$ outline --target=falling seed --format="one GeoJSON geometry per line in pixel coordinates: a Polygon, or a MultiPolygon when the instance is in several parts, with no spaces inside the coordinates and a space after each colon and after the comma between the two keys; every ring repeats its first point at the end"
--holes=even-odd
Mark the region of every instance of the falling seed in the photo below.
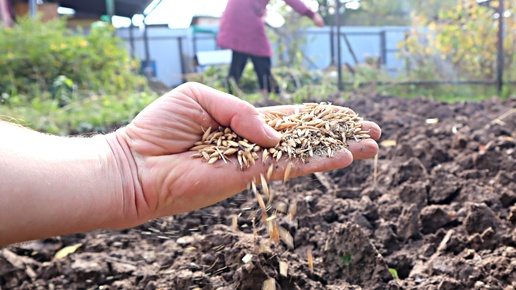
{"type": "Polygon", "coordinates": [[[277,151],[276,160],[279,160],[280,159],[282,155],[282,151],[277,151]]]}
{"type": "Polygon", "coordinates": [[[292,236],[286,229],[279,225],[277,225],[278,235],[279,233],[279,238],[290,248],[294,248],[294,241],[292,236]]]}
{"type": "Polygon", "coordinates": [[[232,218],[232,227],[235,231],[238,230],[238,215],[233,215],[232,218]]]}
{"type": "Polygon", "coordinates": [[[297,202],[294,202],[290,204],[288,212],[288,215],[293,218],[294,217],[296,216],[297,212],[297,202]]]}
{"type": "Polygon", "coordinates": [[[262,174],[260,174],[261,181],[261,185],[265,195],[268,200],[270,199],[270,195],[268,185],[265,176],[262,174]]]}
{"type": "Polygon", "coordinates": [[[271,164],[268,169],[267,172],[267,180],[270,180],[272,176],[274,168],[274,164],[271,164]]]}
{"type": "Polygon", "coordinates": [[[252,191],[254,192],[257,199],[260,207],[262,211],[262,218],[265,222],[266,221],[268,217],[267,213],[267,209],[263,200],[263,199],[257,189],[256,186],[255,182],[254,181],[251,183],[252,191]]]}
{"type": "Polygon", "coordinates": [[[314,272],[314,270],[313,259],[312,252],[309,248],[307,251],[308,264],[310,271],[313,275],[314,272]]]}
{"type": "Polygon", "coordinates": [[[271,241],[275,243],[278,243],[280,239],[280,233],[279,233],[277,221],[273,220],[274,221],[269,221],[268,226],[269,224],[269,233],[271,241]]]}
{"type": "Polygon", "coordinates": [[[292,164],[290,163],[288,163],[286,168],[285,170],[284,177],[283,181],[285,182],[289,179],[292,167],[292,164]]]}

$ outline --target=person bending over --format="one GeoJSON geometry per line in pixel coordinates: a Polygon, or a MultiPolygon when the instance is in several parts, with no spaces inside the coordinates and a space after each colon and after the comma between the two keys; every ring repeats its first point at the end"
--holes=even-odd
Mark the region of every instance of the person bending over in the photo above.
{"type": "MultiPolygon", "coordinates": [[[[233,79],[237,85],[248,60],[251,59],[262,92],[273,93],[279,94],[279,89],[271,73],[271,64],[272,50],[266,34],[265,27],[264,17],[269,0],[229,0],[221,18],[219,30],[217,38],[217,45],[223,48],[232,50],[232,58],[229,71],[227,84],[229,92],[232,92],[229,80],[233,79]]],[[[300,0],[285,0],[285,2],[300,14],[308,17],[313,20],[314,24],[319,27],[324,26],[324,21],[320,14],[311,10],[300,0]]]]}

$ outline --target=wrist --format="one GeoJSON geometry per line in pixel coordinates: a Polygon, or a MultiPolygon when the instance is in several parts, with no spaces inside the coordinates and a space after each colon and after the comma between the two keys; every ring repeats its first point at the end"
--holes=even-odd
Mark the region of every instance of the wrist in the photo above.
{"type": "Polygon", "coordinates": [[[129,143],[124,132],[126,128],[121,128],[115,132],[104,136],[110,148],[110,165],[116,173],[114,183],[117,189],[116,192],[118,198],[117,202],[118,210],[112,221],[111,228],[125,228],[135,226],[144,222],[148,219],[145,215],[148,211],[147,203],[143,195],[143,191],[138,173],[138,168],[135,155],[130,148],[129,143]]]}
{"type": "Polygon", "coordinates": [[[5,137],[0,144],[0,174],[2,178],[0,185],[0,199],[5,200],[0,205],[0,233],[0,245],[52,236],[69,234],[103,228],[110,228],[120,213],[121,186],[116,181],[118,176],[112,151],[104,135],[90,138],[75,138],[54,136],[7,124],[0,124],[0,129],[5,137]]]}

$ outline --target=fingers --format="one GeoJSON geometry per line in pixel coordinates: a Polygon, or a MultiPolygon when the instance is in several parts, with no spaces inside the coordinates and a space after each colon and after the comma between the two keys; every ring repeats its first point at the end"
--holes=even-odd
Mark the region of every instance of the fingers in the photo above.
{"type": "Polygon", "coordinates": [[[369,134],[373,140],[378,140],[381,136],[381,129],[376,123],[368,121],[363,121],[362,124],[362,129],[366,131],[369,131],[369,134]]]}
{"type": "Polygon", "coordinates": [[[350,141],[349,148],[353,156],[353,160],[362,160],[372,158],[378,153],[378,145],[375,141],[368,139],[364,140],[359,141],[361,142],[350,141]]]}
{"type": "MultiPolygon", "coordinates": [[[[347,167],[353,162],[353,155],[348,149],[341,149],[343,150],[336,151],[331,158],[319,156],[315,156],[309,159],[307,163],[304,163],[299,160],[289,160],[283,159],[273,163],[274,165],[273,173],[269,181],[276,180],[283,180],[283,181],[300,176],[306,175],[317,172],[334,170],[347,167]]],[[[265,165],[268,171],[270,165],[265,165]]]]}
{"type": "MultiPolygon", "coordinates": [[[[264,123],[263,114],[273,112],[279,112],[290,114],[302,108],[302,105],[289,105],[260,108],[256,108],[250,104],[233,96],[203,85],[198,83],[188,83],[176,88],[179,92],[192,98],[216,121],[223,126],[228,126],[240,136],[263,147],[274,147],[280,140],[280,134],[272,128],[264,123]]],[[[378,148],[375,142],[366,142],[362,144],[355,144],[352,142],[350,149],[355,159],[364,159],[373,157],[378,148]]],[[[378,140],[381,135],[381,130],[379,126],[373,122],[363,121],[363,129],[369,131],[369,134],[373,140],[378,140]]],[[[341,109],[346,111],[351,114],[355,114],[352,109],[341,107],[341,109]]]]}
{"type": "MultiPolygon", "coordinates": [[[[297,110],[295,109],[299,110],[301,109],[305,106],[303,105],[277,105],[279,106],[257,108],[257,110],[263,114],[269,113],[278,112],[286,114],[292,114],[297,110]]],[[[356,114],[354,111],[349,108],[345,107],[340,107],[336,106],[334,107],[339,108],[346,112],[350,114],[356,114]]]]}
{"type": "Polygon", "coordinates": [[[267,147],[274,147],[280,140],[281,135],[269,126],[265,124],[263,118],[256,108],[250,104],[233,96],[203,85],[198,83],[188,83],[178,87],[176,90],[181,93],[190,97],[200,104],[203,109],[216,121],[221,125],[231,127],[238,135],[262,146],[267,147]]]}

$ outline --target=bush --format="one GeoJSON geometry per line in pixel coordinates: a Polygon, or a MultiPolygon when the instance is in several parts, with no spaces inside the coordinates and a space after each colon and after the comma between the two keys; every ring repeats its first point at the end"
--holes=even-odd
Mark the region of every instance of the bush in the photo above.
{"type": "Polygon", "coordinates": [[[29,101],[16,96],[9,97],[5,94],[0,99],[0,118],[4,120],[20,124],[38,131],[60,135],[70,135],[90,133],[105,133],[128,123],[144,108],[158,97],[156,94],[148,92],[133,92],[123,96],[107,95],[95,95],[71,102],[64,106],[60,105],[59,100],[51,99],[46,94],[35,96],[29,101]]]}
{"type": "Polygon", "coordinates": [[[69,94],[72,90],[94,92],[100,94],[117,94],[124,91],[133,91],[145,85],[145,78],[135,73],[138,69],[138,62],[132,59],[127,50],[122,47],[120,39],[114,35],[114,29],[107,25],[97,25],[86,35],[82,33],[74,33],[66,27],[66,18],[43,23],[37,18],[21,18],[14,28],[0,27],[0,92],[12,95],[27,95],[29,101],[42,92],[51,92],[54,98],[56,94],[63,96],[66,86],[69,94]]]}

